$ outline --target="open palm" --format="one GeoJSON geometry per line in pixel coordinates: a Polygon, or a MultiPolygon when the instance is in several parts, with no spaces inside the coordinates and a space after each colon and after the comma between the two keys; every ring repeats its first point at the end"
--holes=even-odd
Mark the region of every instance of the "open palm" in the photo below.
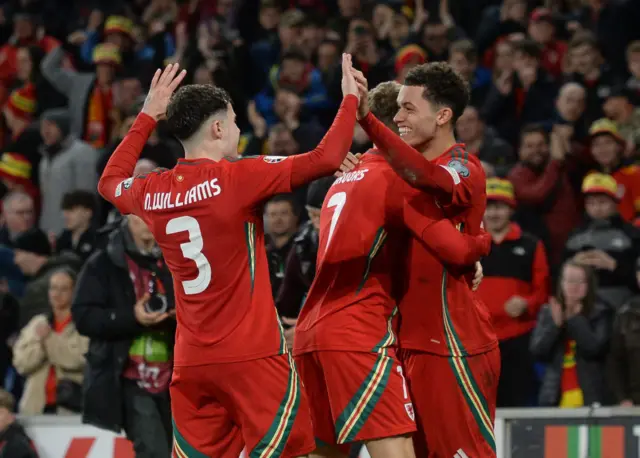
{"type": "Polygon", "coordinates": [[[152,80],[150,89],[145,100],[142,111],[146,114],[154,118],[156,121],[161,119],[166,115],[166,111],[172,94],[182,81],[186,74],[186,69],[178,73],[179,68],[179,64],[175,63],[167,66],[163,71],[159,69],[156,71],[152,80]]]}

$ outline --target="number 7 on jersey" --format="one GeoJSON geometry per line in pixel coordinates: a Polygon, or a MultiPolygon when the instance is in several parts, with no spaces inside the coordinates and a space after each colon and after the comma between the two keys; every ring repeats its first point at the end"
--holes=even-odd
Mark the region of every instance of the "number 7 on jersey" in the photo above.
{"type": "Polygon", "coordinates": [[[347,199],[346,192],[339,192],[331,196],[326,208],[331,208],[336,207],[332,216],[325,252],[328,248],[334,231],[339,218],[347,199]]]}

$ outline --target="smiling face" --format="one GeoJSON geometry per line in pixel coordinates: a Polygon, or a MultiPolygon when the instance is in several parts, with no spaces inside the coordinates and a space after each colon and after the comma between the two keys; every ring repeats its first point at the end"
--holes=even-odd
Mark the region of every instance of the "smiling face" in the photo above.
{"type": "Polygon", "coordinates": [[[437,127],[437,118],[438,110],[428,101],[423,96],[424,89],[420,86],[406,86],[402,85],[397,100],[399,109],[393,120],[398,125],[400,137],[410,145],[418,149],[419,146],[426,145],[434,138],[437,127]]]}

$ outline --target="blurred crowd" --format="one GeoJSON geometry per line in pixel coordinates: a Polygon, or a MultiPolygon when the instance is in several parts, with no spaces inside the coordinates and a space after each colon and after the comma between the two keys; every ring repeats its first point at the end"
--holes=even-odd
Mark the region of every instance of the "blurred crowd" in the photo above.
{"type": "MultiPolygon", "coordinates": [[[[166,0],[0,0],[0,200],[0,387],[0,437],[13,430],[11,410],[27,414],[82,412],[85,422],[116,431],[125,430],[139,456],[168,457],[171,434],[168,388],[171,371],[174,318],[152,323],[147,310],[150,297],[172,304],[171,277],[147,227],[136,217],[123,217],[95,193],[98,176],[137,115],[154,70],[172,61],[188,69],[187,83],[216,84],[230,92],[241,129],[240,154],[290,156],[313,149],[326,131],[341,100],[339,56],[347,51],[373,87],[388,80],[402,81],[409,68],[425,63],[445,60],[469,81],[472,99],[456,127],[458,140],[481,159],[488,177],[485,227],[493,237],[492,253],[482,261],[485,278],[478,292],[488,305],[500,342],[503,362],[498,407],[640,404],[640,374],[633,365],[640,343],[640,63],[640,2],[630,0],[166,0]]],[[[328,177],[290,195],[278,195],[263,206],[273,294],[289,340],[315,271],[320,206],[333,179],[328,177]]],[[[161,122],[145,147],[135,173],[173,167],[183,150],[161,122]]],[[[352,153],[363,153],[373,145],[358,126],[353,133],[352,153]]]]}

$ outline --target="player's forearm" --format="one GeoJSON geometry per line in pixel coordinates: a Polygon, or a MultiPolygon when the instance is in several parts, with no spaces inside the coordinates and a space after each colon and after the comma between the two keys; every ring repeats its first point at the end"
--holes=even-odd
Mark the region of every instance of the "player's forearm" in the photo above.
{"type": "Polygon", "coordinates": [[[156,121],[152,117],[140,112],[130,130],[111,156],[98,183],[98,191],[102,197],[109,201],[113,201],[116,188],[122,181],[132,176],[137,162],[142,151],[149,137],[153,131],[156,125],[156,121]]]}
{"type": "Polygon", "coordinates": [[[443,263],[456,266],[468,266],[473,264],[489,252],[491,243],[490,236],[484,232],[480,235],[476,236],[460,233],[449,220],[442,220],[433,224],[424,230],[421,239],[435,254],[443,263]]]}
{"type": "Polygon", "coordinates": [[[446,204],[451,201],[454,189],[454,181],[452,175],[445,168],[430,162],[419,152],[409,145],[399,136],[377,119],[373,114],[369,113],[366,117],[360,120],[360,124],[373,142],[377,146],[398,175],[413,187],[435,194],[446,204]]]}
{"type": "Polygon", "coordinates": [[[354,95],[347,95],[343,100],[339,110],[329,130],[315,149],[307,153],[292,157],[293,162],[292,166],[291,187],[297,187],[322,177],[331,175],[339,168],[347,154],[352,142],[353,131],[355,126],[358,101],[354,95]]]}

